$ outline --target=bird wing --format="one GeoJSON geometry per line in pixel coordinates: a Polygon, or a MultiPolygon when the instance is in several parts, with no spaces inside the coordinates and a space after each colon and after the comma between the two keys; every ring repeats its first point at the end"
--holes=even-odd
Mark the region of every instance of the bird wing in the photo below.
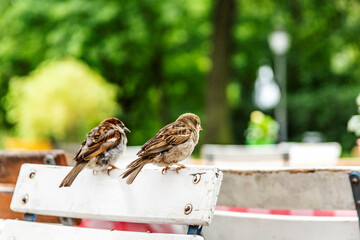
{"type": "Polygon", "coordinates": [[[83,143],[81,148],[75,158],[78,162],[77,158],[81,161],[88,161],[93,158],[99,155],[109,149],[116,147],[119,143],[122,137],[120,131],[110,125],[103,125],[93,129],[92,131],[88,133],[86,140],[83,143]]]}
{"type": "Polygon", "coordinates": [[[145,156],[150,154],[159,153],[163,151],[168,150],[175,146],[185,142],[189,139],[191,135],[191,131],[189,127],[185,123],[179,122],[176,122],[169,124],[164,127],[152,138],[145,143],[137,154],[139,156],[145,156]]]}
{"type": "Polygon", "coordinates": [[[80,155],[82,150],[84,147],[86,143],[86,138],[82,143],[80,147],[80,148],[76,154],[74,158],[75,160],[80,159],[79,156],[80,155]]]}

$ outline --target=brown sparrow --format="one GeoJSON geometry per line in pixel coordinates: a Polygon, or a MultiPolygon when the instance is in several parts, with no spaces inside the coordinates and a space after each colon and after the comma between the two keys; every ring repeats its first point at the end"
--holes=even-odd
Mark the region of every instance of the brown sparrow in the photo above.
{"type": "Polygon", "coordinates": [[[87,135],[79,150],[73,159],[76,163],[72,170],[68,174],[61,183],[59,187],[69,187],[83,168],[86,167],[94,170],[95,171],[102,171],[107,170],[109,172],[117,167],[113,165],[117,159],[126,149],[127,139],[125,131],[130,132],[128,128],[126,128],[123,122],[115,118],[109,118],[100,123],[97,127],[93,128],[87,135]]]}
{"type": "Polygon", "coordinates": [[[169,168],[173,164],[177,165],[176,172],[185,167],[183,164],[177,163],[190,156],[193,151],[195,146],[198,142],[199,136],[199,131],[202,130],[201,126],[200,119],[197,115],[190,113],[184,113],[176,121],[165,126],[152,138],[145,143],[137,154],[139,158],[135,160],[127,166],[128,169],[123,174],[123,178],[128,177],[126,181],[127,184],[131,184],[144,166],[149,163],[152,163],[159,166],[165,167],[162,172],[165,173],[169,168]]]}

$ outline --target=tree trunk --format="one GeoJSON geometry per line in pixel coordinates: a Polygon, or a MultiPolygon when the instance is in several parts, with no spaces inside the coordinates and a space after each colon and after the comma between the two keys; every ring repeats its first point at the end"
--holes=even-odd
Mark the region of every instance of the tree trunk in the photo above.
{"type": "Polygon", "coordinates": [[[207,82],[206,91],[205,127],[204,130],[205,135],[204,140],[207,143],[231,143],[233,139],[231,129],[231,123],[230,108],[227,101],[226,90],[227,85],[228,85],[231,72],[231,57],[232,33],[232,28],[234,24],[235,16],[235,0],[216,0],[214,10],[213,25],[214,29],[212,41],[213,42],[212,63],[212,68],[209,74],[207,82]]]}

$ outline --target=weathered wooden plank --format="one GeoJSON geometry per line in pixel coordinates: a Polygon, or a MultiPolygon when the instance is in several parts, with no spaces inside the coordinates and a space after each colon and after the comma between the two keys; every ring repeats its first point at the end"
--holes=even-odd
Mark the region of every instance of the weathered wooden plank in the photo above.
{"type": "Polygon", "coordinates": [[[242,239],[246,240],[250,239],[273,240],[273,239],[280,240],[316,240],[320,239],[335,240],[358,240],[360,237],[357,217],[316,217],[269,215],[265,214],[238,213],[221,211],[215,211],[214,219],[209,227],[205,227],[203,231],[203,235],[206,240],[225,240],[242,239]]]}
{"type": "Polygon", "coordinates": [[[0,183],[11,183],[15,184],[17,179],[18,173],[22,164],[27,163],[33,163],[44,164],[45,156],[49,155],[53,156],[57,165],[67,165],[64,151],[60,150],[52,150],[48,151],[26,151],[22,152],[14,151],[0,151],[0,183]]]}
{"type": "Polygon", "coordinates": [[[211,221],[222,179],[222,172],[212,167],[191,167],[181,170],[179,174],[174,171],[168,171],[165,176],[161,174],[161,168],[149,166],[145,167],[132,185],[128,185],[120,176],[124,170],[113,170],[110,176],[100,172],[94,176],[91,170],[85,169],[81,172],[71,187],[67,188],[58,188],[59,184],[71,168],[66,167],[30,164],[24,164],[21,169],[10,208],[15,211],[60,216],[134,222],[163,223],[194,225],[208,225],[211,221]],[[195,176],[201,176],[199,183],[193,183],[195,176]],[[28,199],[24,205],[23,201],[24,197],[28,199]],[[186,209],[190,212],[185,215],[186,209]],[[30,178],[32,172],[36,173],[30,178]]]}
{"type": "Polygon", "coordinates": [[[96,229],[72,227],[48,224],[27,222],[23,221],[5,220],[3,224],[0,240],[7,240],[11,239],[22,240],[34,239],[39,240],[46,240],[50,239],[55,240],[96,240],[100,239],[115,240],[154,240],[203,240],[204,238],[200,236],[188,235],[170,234],[148,233],[143,233],[120,231],[115,231],[96,229]]]}
{"type": "Polygon", "coordinates": [[[292,169],[288,168],[282,169],[252,170],[223,170],[224,174],[224,178],[219,198],[218,205],[254,208],[287,209],[323,209],[321,210],[336,209],[340,210],[347,209],[355,209],[348,174],[352,171],[360,171],[360,167],[333,167],[331,168],[303,169],[292,169]]]}

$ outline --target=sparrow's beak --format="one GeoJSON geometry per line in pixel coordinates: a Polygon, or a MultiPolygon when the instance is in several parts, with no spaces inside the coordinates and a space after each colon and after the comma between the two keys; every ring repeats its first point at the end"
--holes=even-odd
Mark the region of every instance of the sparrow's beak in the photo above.
{"type": "Polygon", "coordinates": [[[199,128],[200,130],[201,132],[203,129],[201,126],[201,124],[199,128]]]}
{"type": "Polygon", "coordinates": [[[131,133],[131,131],[126,127],[124,127],[124,130],[129,133],[131,133]]]}

